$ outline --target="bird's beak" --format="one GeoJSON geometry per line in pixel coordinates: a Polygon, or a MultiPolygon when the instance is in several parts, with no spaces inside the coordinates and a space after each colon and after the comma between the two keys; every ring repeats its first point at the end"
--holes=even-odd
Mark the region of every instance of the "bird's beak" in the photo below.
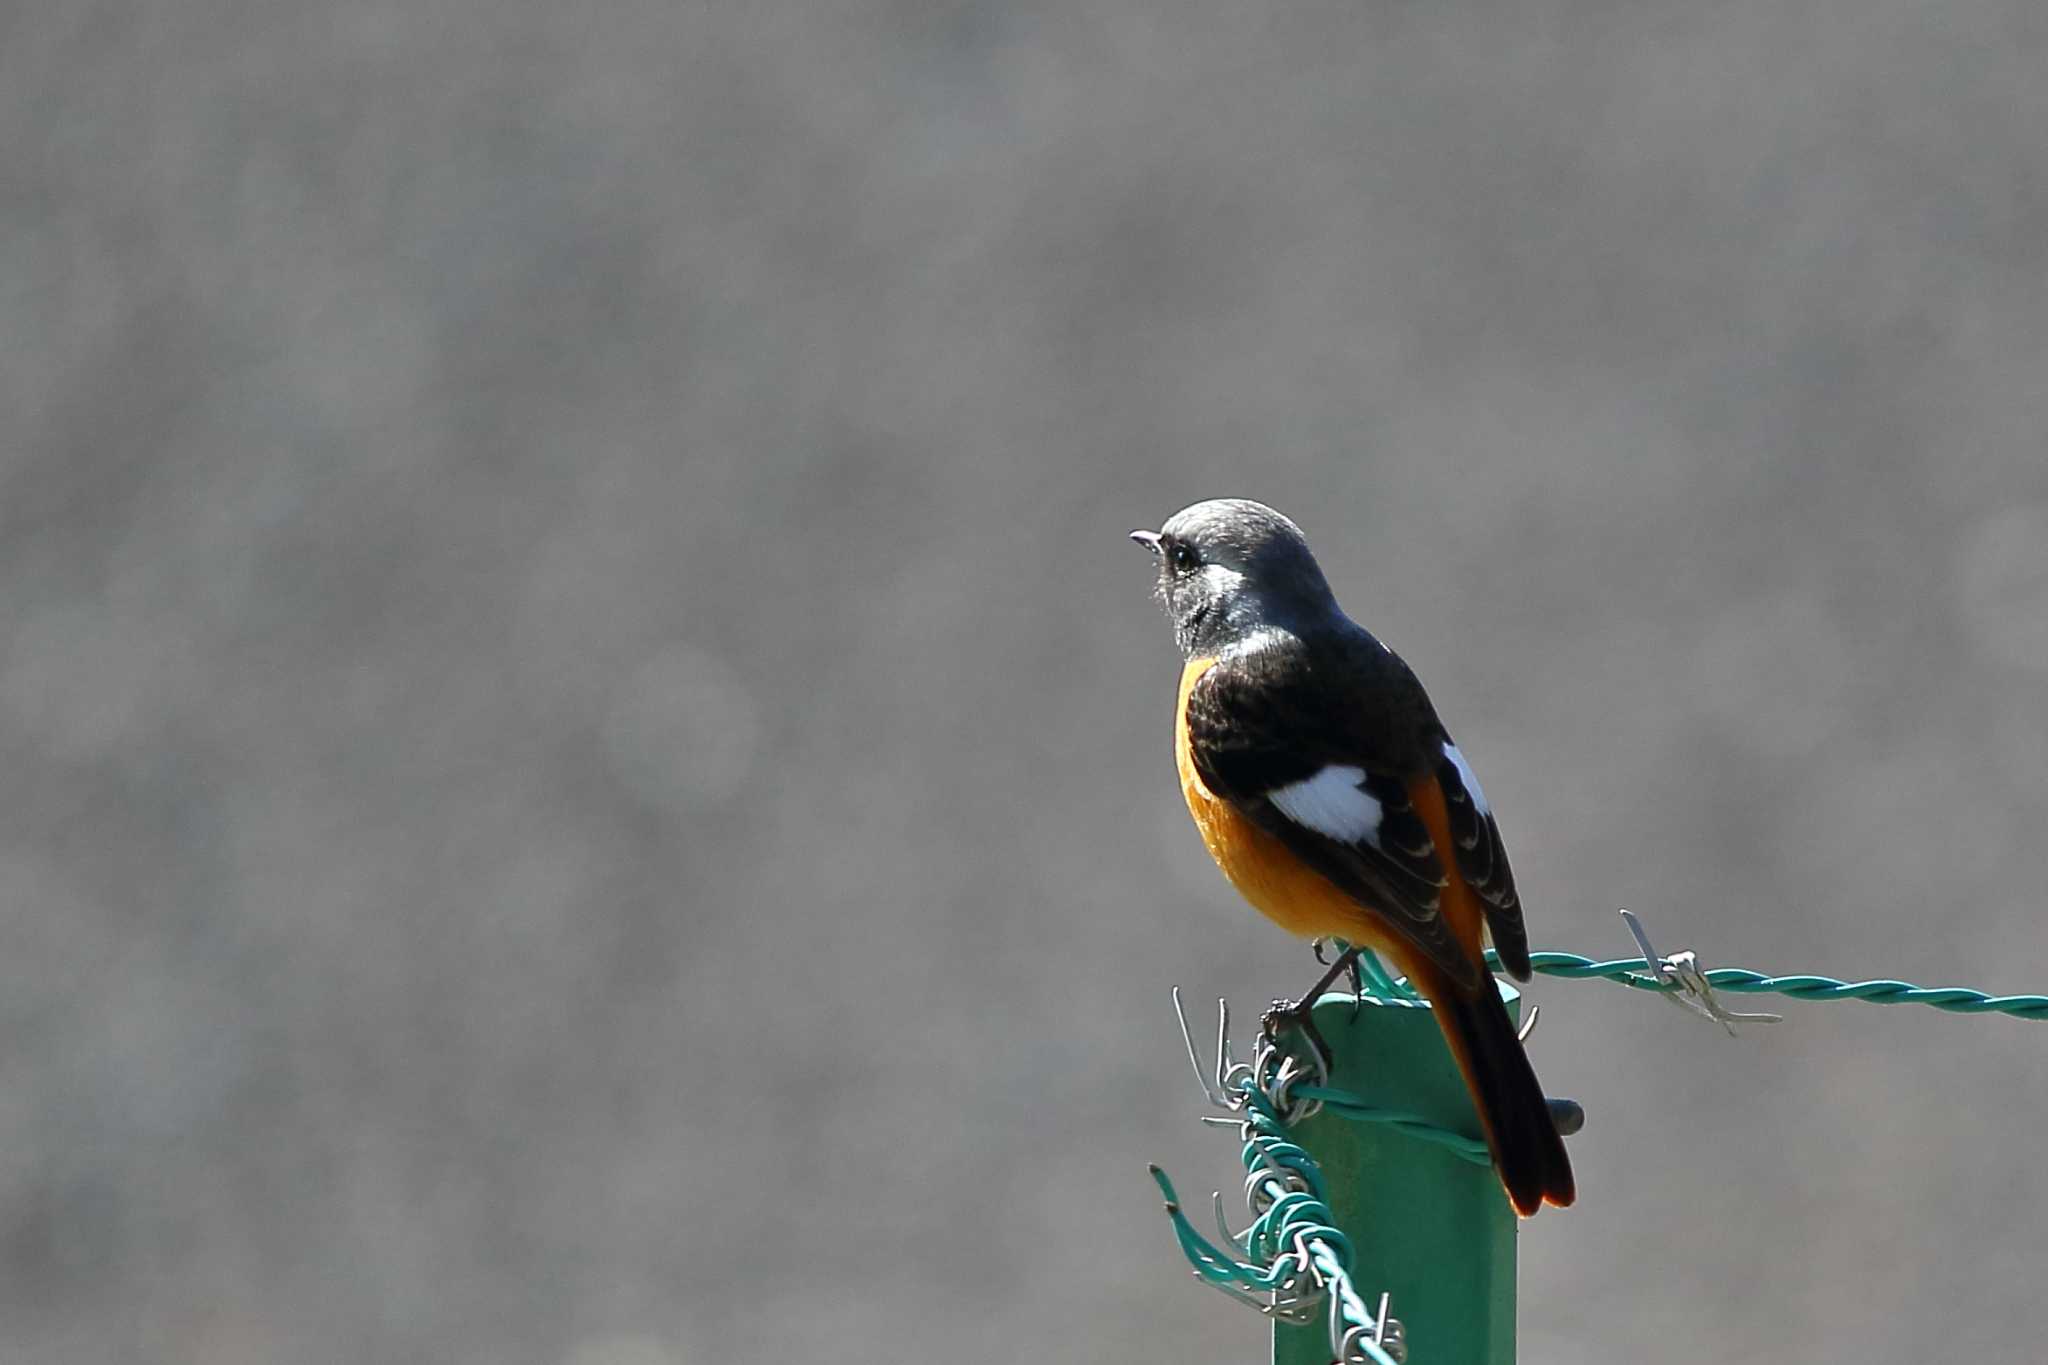
{"type": "Polygon", "coordinates": [[[1130,538],[1143,546],[1156,556],[1161,553],[1161,538],[1159,533],[1148,530],[1138,529],[1130,532],[1130,538]]]}

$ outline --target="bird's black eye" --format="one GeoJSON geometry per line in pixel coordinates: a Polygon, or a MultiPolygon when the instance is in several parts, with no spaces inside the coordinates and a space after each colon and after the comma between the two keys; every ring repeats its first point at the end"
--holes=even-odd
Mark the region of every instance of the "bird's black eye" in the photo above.
{"type": "Polygon", "coordinates": [[[1177,543],[1172,546],[1170,553],[1171,562],[1177,570],[1184,571],[1191,570],[1201,563],[1199,555],[1189,544],[1177,543]]]}

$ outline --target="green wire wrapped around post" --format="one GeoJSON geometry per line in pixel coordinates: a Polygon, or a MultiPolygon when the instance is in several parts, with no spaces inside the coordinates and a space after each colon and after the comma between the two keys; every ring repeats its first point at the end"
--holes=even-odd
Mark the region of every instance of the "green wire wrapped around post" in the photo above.
{"type": "MultiPolygon", "coordinates": [[[[1416,1360],[1441,1365],[1510,1365],[1515,1361],[1516,1219],[1490,1163],[1443,1143],[1424,1140],[1407,1123],[1363,1122],[1330,1107],[1294,1125],[1294,1138],[1311,1154],[1323,1174],[1335,1223],[1350,1239],[1355,1283],[1388,1292],[1416,1360]]],[[[1374,1106],[1414,1116],[1433,1128],[1480,1137],[1478,1116],[1430,1009],[1422,1002],[1329,994],[1315,1005],[1313,1022],[1330,1049],[1333,1067],[1326,1089],[1371,1098],[1374,1106]]],[[[1329,1331],[1321,1325],[1298,1326],[1275,1321],[1273,1365],[1329,1365],[1329,1331]]],[[[1518,1012],[1519,993],[1500,983],[1511,1017],[1518,1012]]]]}
{"type": "MultiPolygon", "coordinates": [[[[1341,1359],[1348,1365],[1506,1365],[1514,1360],[1516,1224],[1494,1173],[1463,1083],[1427,1007],[1368,952],[1357,960],[1368,996],[1355,1009],[1350,995],[1328,995],[1316,1004],[1314,1023],[1334,1052],[1333,1077],[1308,1064],[1291,1026],[1283,1039],[1261,1030],[1250,1063],[1237,1060],[1230,1044],[1228,1003],[1219,1000],[1214,1066],[1202,1060],[1176,986],[1172,997],[1189,1063],[1214,1113],[1202,1120],[1237,1131],[1252,1223],[1240,1234],[1228,1230],[1218,1196],[1215,1241],[1193,1227],[1166,1172],[1152,1167],[1176,1239],[1196,1278],[1276,1320],[1274,1360],[1285,1365],[1341,1359]]],[[[1780,993],[1797,999],[1914,1002],[1957,1013],[1995,1013],[2048,1022],[2048,995],[1993,995],[1967,988],[1927,988],[1896,980],[1845,981],[1816,975],[1771,976],[1740,969],[1701,969],[1694,953],[1659,954],[1636,918],[1623,911],[1642,957],[1604,961],[1555,951],[1530,954],[1535,972],[1565,979],[1602,978],[1664,997],[1734,1033],[1737,1023],[1776,1021],[1777,1015],[1734,1013],[1714,993],[1780,993]]],[[[1576,1106],[1553,1099],[1553,1114],[1577,1129],[1576,1106]]],[[[1499,988],[1512,1016],[1518,1013],[1519,993],[1503,983],[1499,988]]]]}

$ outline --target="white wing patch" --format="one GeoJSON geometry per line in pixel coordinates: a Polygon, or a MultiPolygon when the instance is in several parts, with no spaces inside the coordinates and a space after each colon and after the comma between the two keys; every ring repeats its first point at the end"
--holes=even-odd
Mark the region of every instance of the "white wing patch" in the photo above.
{"type": "Polygon", "coordinates": [[[1477,811],[1482,815],[1490,814],[1490,808],[1473,771],[1466,759],[1454,743],[1446,743],[1444,753],[1454,765],[1477,811]]]}
{"type": "Polygon", "coordinates": [[[1266,793],[1267,799],[1289,819],[1324,836],[1345,843],[1363,842],[1377,849],[1380,845],[1381,803],[1361,787],[1366,775],[1361,767],[1330,764],[1308,779],[1266,793]]]}

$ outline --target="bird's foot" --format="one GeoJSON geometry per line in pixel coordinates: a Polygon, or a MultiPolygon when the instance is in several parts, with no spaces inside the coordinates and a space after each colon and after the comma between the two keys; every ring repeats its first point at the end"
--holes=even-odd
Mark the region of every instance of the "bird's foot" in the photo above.
{"type": "Polygon", "coordinates": [[[1277,1046],[1284,1046],[1286,1035],[1291,1031],[1299,1034],[1310,1049],[1316,1067],[1324,1077],[1330,1076],[1332,1067],[1332,1052],[1313,1021],[1313,1006],[1319,992],[1297,1001],[1274,1000],[1261,1019],[1261,1033],[1277,1046]]]}
{"type": "MultiPolygon", "coordinates": [[[[1363,984],[1359,963],[1361,948],[1348,947],[1331,962],[1322,977],[1300,999],[1293,1001],[1276,1000],[1262,1018],[1262,1032],[1278,1041],[1287,1029],[1298,1031],[1309,1043],[1325,1075],[1331,1074],[1332,1052],[1313,1021],[1313,1009],[1316,1003],[1338,978],[1348,974],[1353,982],[1354,1014],[1359,1007],[1363,984]]],[[[1317,939],[1313,945],[1319,963],[1323,962],[1323,939],[1317,939]]]]}

